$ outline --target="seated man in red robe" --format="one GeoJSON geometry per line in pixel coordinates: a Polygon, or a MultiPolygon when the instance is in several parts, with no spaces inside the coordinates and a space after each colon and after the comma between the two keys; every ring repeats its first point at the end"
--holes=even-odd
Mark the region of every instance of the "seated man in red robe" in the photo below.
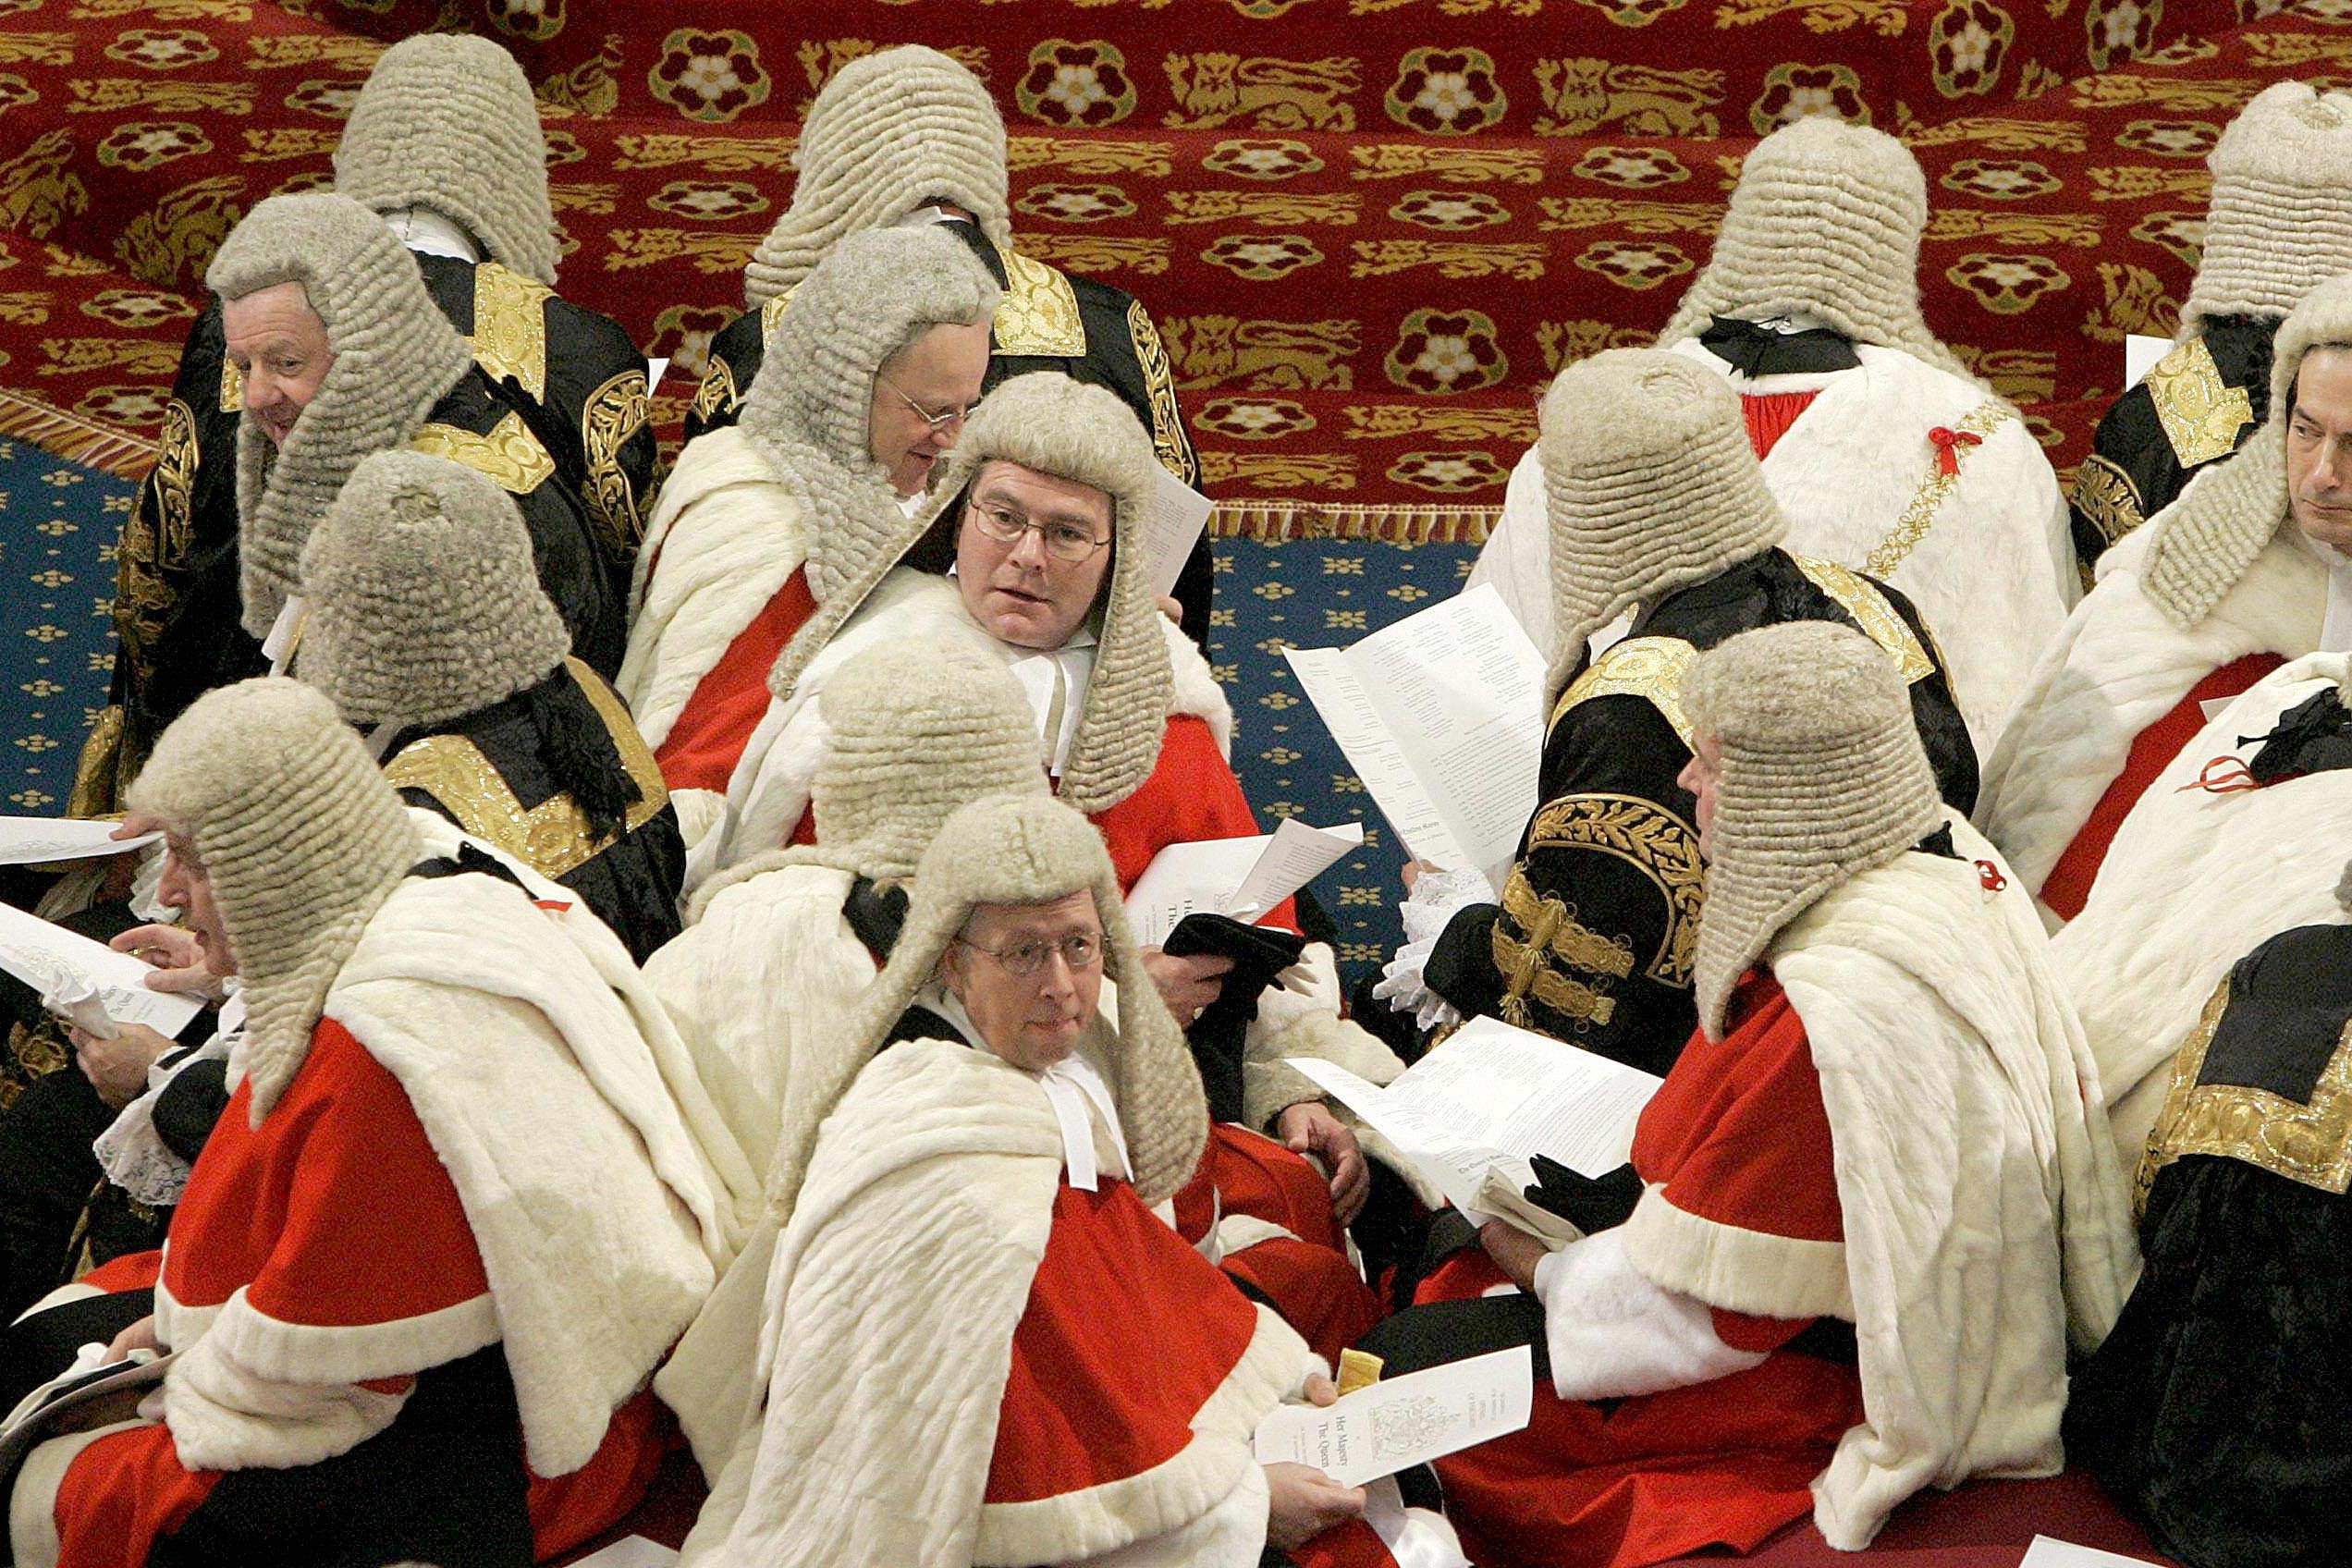
{"type": "MultiPolygon", "coordinates": [[[[817,835],[809,809],[813,779],[831,743],[823,695],[837,674],[868,649],[904,643],[943,646],[1011,669],[1029,699],[1042,763],[1060,800],[1088,815],[1104,836],[1123,890],[1170,845],[1253,836],[1261,831],[1226,756],[1232,714],[1200,653],[1158,609],[1148,585],[1145,513],[1158,469],[1149,435],[1115,395],[1042,371],[1006,382],[974,415],[940,473],[937,501],[886,537],[837,533],[812,538],[812,580],[834,583],[768,678],[774,698],[737,767],[722,824],[703,845],[715,870],[817,835]]],[[[1257,1281],[1317,1346],[1332,1352],[1372,1326],[1378,1310],[1346,1257],[1342,1228],[1360,1208],[1371,1181],[1357,1137],[1284,1058],[1323,1056],[1378,1083],[1403,1071],[1393,1053],[1339,1014],[1336,968],[1329,946],[1313,945],[1256,996],[1247,1022],[1217,1012],[1230,960],[1145,950],[1145,965],[1204,1060],[1232,1082],[1219,1104],[1211,1173],[1179,1204],[1185,1233],[1197,1237],[1223,1218],[1228,1253],[1251,1252],[1257,1281]],[[1307,1152],[1328,1162],[1329,1185],[1299,1157],[1307,1152]]],[[[1284,900],[1259,924],[1295,931],[1292,905],[1284,900]]]]}
{"type": "Polygon", "coordinates": [[[791,1084],[769,1192],[786,1219],[768,1279],[756,1374],[766,1399],[753,1462],[712,1497],[687,1544],[684,1562],[958,1567],[981,1564],[1256,1565],[1268,1544],[1320,1563],[1462,1562],[1441,1519],[1399,1507],[1364,1524],[1366,1495],[1301,1465],[1260,1465],[1252,1449],[1256,1425],[1285,1399],[1330,1399],[1315,1357],[1277,1315],[1248,1299],[1174,1232],[1164,1214],[1207,1145],[1206,1100],[1178,1030],[1140,968],[1110,861],[1096,830],[1066,805],[1033,795],[974,802],[949,817],[918,864],[903,931],[882,974],[839,1024],[843,1049],[791,1084]],[[1116,984],[1115,1023],[1104,1013],[1106,978],[1116,984]]]}
{"type": "Polygon", "coordinates": [[[2100,580],[2047,653],[1987,769],[1977,818],[2052,916],[2069,921],[2081,913],[2118,828],[2144,791],[2218,708],[2288,660],[2352,646],[2352,499],[2342,445],[2352,425],[2352,275],[2317,287],[2276,330],[2268,418],[2234,457],[2201,469],[2176,501],[2101,557],[2100,580]]]}
{"type": "Polygon", "coordinates": [[[1895,671],[1850,629],[1805,620],[1748,632],[1698,656],[1681,689],[1697,742],[1686,771],[1710,882],[1695,958],[1701,1027],[1641,1116],[1632,1147],[1631,1211],[1579,1213],[1584,1235],[1555,1252],[1498,1220],[1424,1283],[1422,1301],[1371,1337],[1391,1373],[1519,1339],[1534,1343],[1552,1382],[1525,1431],[1439,1462],[1452,1516],[1483,1568],[1568,1563],[1637,1568],[1717,1545],[1746,1550],[1809,1512],[1831,1547],[1860,1550],[1908,1494],[1979,1475],[2056,1472],[2068,1348],[2096,1345],[2117,1313],[2132,1255],[2126,1207],[2089,1053],[2052,975],[2031,904],[2005,884],[1996,854],[1940,801],[1895,671]]]}
{"type": "Polygon", "coordinates": [[[765,372],[754,381],[739,422],[692,441],[666,482],[639,558],[629,646],[616,683],[660,764],[690,849],[712,829],[744,745],[767,706],[767,677],[780,652],[839,582],[823,570],[826,539],[877,540],[895,534],[981,390],[999,289],[965,248],[937,228],[873,230],[842,240],[798,288],[775,325],[765,372]]]}
{"type": "Polygon", "coordinates": [[[533,1476],[599,1475],[593,1531],[632,1506],[660,1453],[653,1427],[621,1412],[698,1309],[729,1250],[729,1214],[629,1011],[559,929],[560,911],[478,849],[428,839],[325,696],[292,680],[264,678],[207,694],[167,729],[129,796],[135,815],[166,833],[165,901],[181,909],[214,973],[241,976],[248,1022],[233,1054],[229,1107],[189,1173],[153,1293],[153,1314],[121,1331],[110,1354],[154,1348],[172,1359],[138,1418],[53,1438],[31,1451],[13,1482],[9,1516],[15,1562],[70,1567],[426,1561],[449,1568],[522,1568],[533,1560],[533,1476]]]}

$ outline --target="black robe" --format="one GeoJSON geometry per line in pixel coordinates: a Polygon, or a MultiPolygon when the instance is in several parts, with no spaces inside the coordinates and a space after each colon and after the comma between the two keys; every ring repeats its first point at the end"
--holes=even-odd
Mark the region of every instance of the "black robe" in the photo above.
{"type": "Polygon", "coordinates": [[[2162,1550],[2197,1568],[2331,1568],[2346,1561],[2352,1534],[2341,1513],[2352,1494],[2352,1443],[2345,1419],[2352,1390],[2352,1208],[2345,1190],[2352,1164],[2352,925],[2296,927],[2266,941],[2231,969],[2183,1047],[2140,1173],[2142,1273],[2111,1336],[2074,1379],[2065,1434],[2067,1452],[2147,1522],[2162,1550]]]}
{"type": "Polygon", "coordinates": [[[639,963],[681,930],[679,901],[686,858],[682,839],[658,768],[620,700],[602,680],[572,659],[533,688],[447,723],[401,730],[385,748],[385,773],[409,803],[433,810],[464,830],[574,891],[622,940],[639,963]],[[562,768],[582,765],[623,771],[639,790],[618,835],[597,839],[580,802],[557,782],[562,768]]]}
{"type": "MultiPolygon", "coordinates": [[[[417,255],[428,291],[459,332],[472,336],[479,368],[428,416],[453,433],[432,448],[488,473],[517,496],[532,531],[542,581],[574,632],[574,651],[608,676],[619,670],[629,582],[652,478],[655,442],[645,421],[644,365],[622,328],[499,266],[417,255]],[[463,441],[496,431],[499,444],[463,441]]],[[[198,316],[186,343],[161,433],[156,466],[142,484],[119,541],[114,618],[117,644],[109,701],[82,753],[68,813],[92,816],[119,809],[120,790],[139,772],[161,730],[203,692],[267,671],[257,641],[241,628],[236,472],[241,381],[226,358],[217,300],[198,316]]]]}
{"type": "MultiPolygon", "coordinates": [[[[1199,484],[1199,467],[1178,404],[1169,357],[1149,314],[1134,297],[1108,284],[1068,274],[1016,253],[1010,266],[975,224],[955,221],[945,225],[970,247],[1008,296],[997,323],[984,389],[1030,371],[1056,371],[1119,394],[1151,434],[1161,465],[1187,484],[1199,484]]],[[[734,423],[762,361],[766,338],[790,291],[739,317],[712,338],[708,367],[685,420],[685,439],[734,423]]],[[[1205,535],[1184,567],[1172,594],[1183,607],[1183,628],[1205,650],[1212,597],[1212,557],[1205,535]]]]}
{"type": "Polygon", "coordinates": [[[2197,470],[2234,453],[2267,418],[2276,319],[2227,316],[2212,320],[2200,337],[2175,347],[2140,383],[2124,392],[2099,421],[2091,453],[2078,470],[2069,500],[2072,531],[2078,558],[2087,578],[2101,552],[2174,502],[2197,470]]]}
{"type": "Polygon", "coordinates": [[[1689,726],[1679,703],[1680,680],[1696,655],[1744,631],[1795,620],[1820,619],[1858,627],[1898,662],[1908,683],[1915,717],[1944,800],[1965,816],[1975,805],[1978,761],[1932,641],[1916,609],[1901,593],[1844,568],[1770,549],[1709,580],[1670,593],[1564,689],[1551,718],[1539,776],[1539,801],[1499,904],[1474,904],[1452,917],[1424,968],[1426,984],[1464,1015],[1492,1015],[1663,1075],[1697,1026],[1692,974],[1704,885],[1692,797],[1676,780],[1691,755],[1689,726]]]}

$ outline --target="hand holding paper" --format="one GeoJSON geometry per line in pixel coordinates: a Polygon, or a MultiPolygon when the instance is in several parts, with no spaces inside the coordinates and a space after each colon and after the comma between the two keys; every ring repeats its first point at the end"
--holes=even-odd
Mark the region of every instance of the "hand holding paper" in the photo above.
{"type": "Polygon", "coordinates": [[[1524,1345],[1373,1383],[1326,1406],[1283,1405],[1268,1415],[1257,1427],[1254,1445],[1260,1464],[1300,1464],[1319,1470],[1341,1486],[1357,1486],[1525,1427],[1532,1413],[1532,1353],[1524,1345]]]}
{"type": "Polygon", "coordinates": [[[1124,903],[1139,945],[1158,946],[1187,914],[1222,913],[1245,924],[1254,923],[1363,842],[1363,827],[1354,823],[1325,830],[1294,820],[1283,821],[1273,835],[1170,845],[1159,851],[1132,888],[1124,903]]]}

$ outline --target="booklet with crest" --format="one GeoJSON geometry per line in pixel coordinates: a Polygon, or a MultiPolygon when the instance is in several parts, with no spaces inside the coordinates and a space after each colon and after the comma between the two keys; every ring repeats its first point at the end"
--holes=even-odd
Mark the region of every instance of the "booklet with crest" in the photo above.
{"type": "Polygon", "coordinates": [[[1499,888],[1536,804],[1544,733],[1541,696],[1545,662],[1491,585],[1481,585],[1386,627],[1345,649],[1286,649],[1285,656],[1310,701],[1409,852],[1445,870],[1476,868],[1499,888]]]}
{"type": "Polygon", "coordinates": [[[1586,1177],[1599,1178],[1626,1161],[1640,1112],[1662,1082],[1661,1078],[1544,1035],[1484,1017],[1473,1019],[1384,1088],[1317,1058],[1285,1060],[1386,1137],[1459,1209],[1473,1219],[1501,1219],[1556,1246],[1576,1238],[1574,1226],[1525,1199],[1524,1189],[1537,1181],[1530,1161],[1538,1153],[1586,1177]]]}
{"type": "Polygon", "coordinates": [[[1260,1422],[1255,1436],[1256,1455],[1260,1464],[1296,1463],[1320,1470],[1341,1486],[1355,1487],[1526,1427],[1533,1403],[1533,1360],[1529,1347],[1522,1345],[1367,1384],[1328,1406],[1281,1404],[1260,1422]]]}

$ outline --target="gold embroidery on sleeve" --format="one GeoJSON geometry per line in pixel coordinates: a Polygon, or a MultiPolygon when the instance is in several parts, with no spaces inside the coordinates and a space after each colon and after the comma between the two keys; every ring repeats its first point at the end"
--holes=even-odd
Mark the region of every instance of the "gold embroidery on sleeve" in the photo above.
{"type": "MultiPolygon", "coordinates": [[[[1971,459],[1965,455],[1966,447],[1954,447],[1952,472],[1945,472],[1941,449],[1929,457],[1928,473],[1902,515],[1865,559],[1868,573],[1884,580],[1899,568],[1932,527],[1943,504],[1959,484],[1962,471],[1971,459]]],[[[1955,429],[1981,440],[2017,416],[2015,410],[1997,400],[1987,400],[1961,420],[1955,429]]]]}
{"type": "Polygon", "coordinates": [[[1667,907],[1666,930],[1659,949],[1642,971],[1648,977],[1678,988],[1690,986],[1704,887],[1704,874],[1696,834],[1682,818],[1640,797],[1606,793],[1567,795],[1541,806],[1529,826],[1527,852],[1549,847],[1587,850],[1627,862],[1656,886],[1667,907]]]}
{"type": "Polygon", "coordinates": [[[236,364],[224,351],[221,365],[221,376],[218,404],[219,411],[224,413],[241,414],[243,404],[242,376],[236,364]]]}
{"type": "MultiPolygon", "coordinates": [[[[385,778],[397,789],[420,790],[445,806],[464,831],[516,856],[545,876],[558,879],[618,840],[592,839],[585,814],[570,793],[559,793],[525,811],[509,785],[475,743],[458,734],[442,734],[412,742],[386,764],[385,778]]],[[[644,825],[668,802],[657,765],[617,695],[586,665],[568,656],[567,665],[604,722],[642,796],[627,812],[625,832],[644,825]]]]}
{"type": "Polygon", "coordinates": [[[2255,422],[2248,389],[2227,386],[2201,337],[2174,348],[2149,374],[2145,381],[2161,425],[2180,466],[2191,469],[2235,452],[2239,432],[2255,422]]]}
{"type": "Polygon", "coordinates": [[[1938,666],[1893,606],[1875,584],[1839,563],[1798,556],[1791,556],[1801,571],[1823,592],[1848,612],[1866,634],[1893,659],[1906,683],[1914,683],[1936,672],[1938,666]]]}
{"type": "Polygon", "coordinates": [[[690,407],[691,416],[706,424],[715,418],[733,411],[741,403],[730,365],[714,352],[690,407]]]}
{"type": "Polygon", "coordinates": [[[1631,694],[1645,698],[1663,716],[1687,748],[1692,744],[1692,728],[1678,701],[1681,681],[1697,655],[1695,646],[1683,639],[1662,636],[1627,638],[1614,644],[1565,689],[1550,718],[1554,727],[1570,709],[1585,702],[1611,695],[1631,694]]]}
{"type": "Polygon", "coordinates": [[[428,423],[419,429],[409,444],[412,449],[448,459],[486,475],[515,495],[530,495],[556,472],[555,461],[519,415],[508,410],[487,434],[466,431],[445,423],[428,423]]]}
{"type": "Polygon", "coordinates": [[[474,276],[473,330],[469,341],[475,361],[494,381],[511,375],[533,399],[545,401],[547,375],[547,340],[544,304],[553,290],[492,262],[476,266],[474,276]]]}
{"type": "Polygon", "coordinates": [[[780,321],[790,299],[799,285],[795,283],[764,303],[760,308],[761,334],[764,348],[766,339],[773,334],[780,321]]]}
{"type": "Polygon", "coordinates": [[[1188,485],[1197,481],[1197,461],[1185,437],[1168,354],[1149,313],[1139,300],[1131,300],[1126,318],[1136,357],[1144,376],[1151,406],[1155,452],[1163,467],[1188,485]]]}
{"type": "Polygon", "coordinates": [[[2145,521],[2143,500],[2130,477],[2120,466],[2095,453],[2085,459],[2078,470],[2071,498],[2076,508],[2092,522],[2109,546],[2116,543],[2145,521]]]}
{"type": "Polygon", "coordinates": [[[621,448],[647,423],[651,414],[648,387],[643,371],[632,368],[609,379],[590,395],[582,408],[582,432],[586,459],[586,496],[606,534],[606,545],[620,555],[635,549],[644,530],[634,490],[620,459],[621,448]]]}
{"type": "Polygon", "coordinates": [[[1011,251],[1003,254],[1008,284],[993,325],[994,352],[1008,356],[1076,358],[1085,354],[1087,340],[1072,285],[1065,275],[1047,263],[1011,251]]]}
{"type": "Polygon", "coordinates": [[[1506,1023],[1529,1027],[1528,997],[1556,1012],[1593,1024],[1606,1024],[1615,1013],[1616,1001],[1599,985],[1561,974],[1559,964],[1608,979],[1623,979],[1633,972],[1634,955],[1625,937],[1607,937],[1578,923],[1574,905],[1538,895],[1515,869],[1502,890],[1502,917],[1495,923],[1491,936],[1492,959],[1506,983],[1501,1006],[1506,1023]]]}
{"type": "Polygon", "coordinates": [[[2211,1155],[2238,1159],[2291,1181],[2341,1196],[2352,1185],[2352,1024],[2346,1025],[2306,1104],[2299,1104],[2272,1092],[2248,1086],[2199,1083],[2211,1041],[2230,999],[2230,982],[2225,975],[2177,1054],[2169,1085],[2135,1181],[2135,1207],[2143,1212],[2158,1170],[2185,1155],[2211,1155]]]}

